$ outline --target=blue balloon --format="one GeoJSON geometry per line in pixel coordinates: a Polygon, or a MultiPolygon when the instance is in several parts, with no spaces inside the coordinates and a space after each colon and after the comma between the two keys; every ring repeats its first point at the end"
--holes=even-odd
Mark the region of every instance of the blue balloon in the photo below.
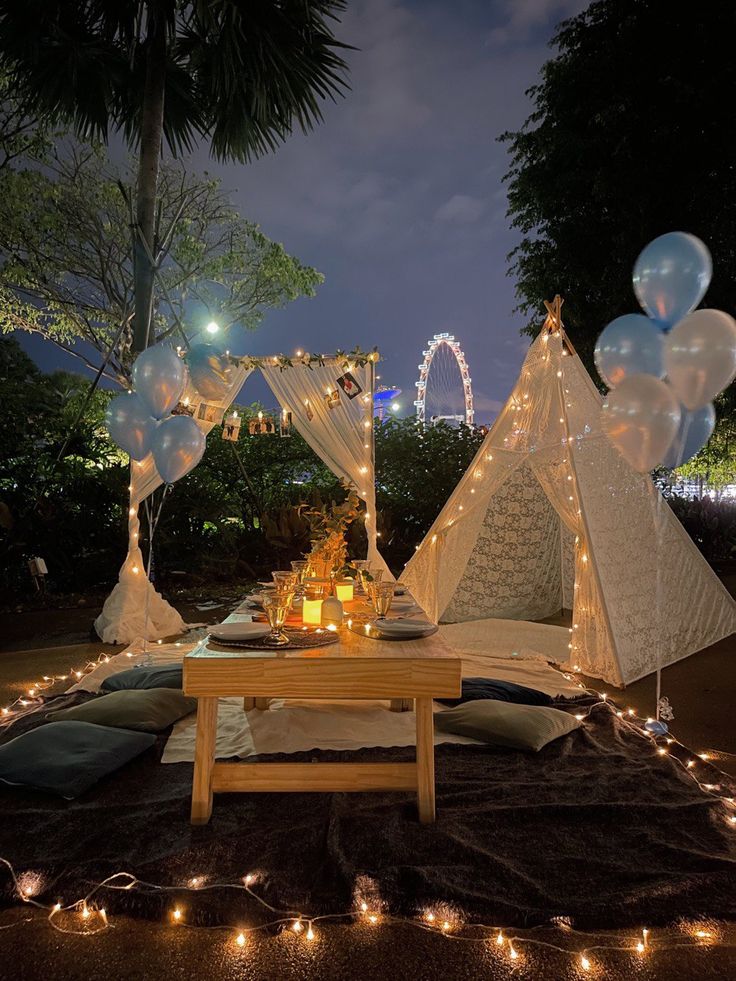
{"type": "Polygon", "coordinates": [[[670,328],[694,309],[706,293],[712,274],[712,263],[709,251],[702,241],[689,233],[671,232],[658,237],[645,247],[635,262],[633,274],[634,291],[641,306],[665,330],[670,328]]]}
{"type": "Polygon", "coordinates": [[[177,405],[186,385],[186,368],[181,358],[169,347],[163,344],[157,344],[140,353],[134,363],[132,372],[135,391],[142,401],[148,408],[150,415],[159,420],[170,413],[177,405]]]}
{"type": "Polygon", "coordinates": [[[614,319],[600,334],[595,346],[594,355],[596,366],[603,381],[611,388],[615,387],[628,376],[639,373],[651,374],[660,379],[665,373],[663,360],[664,352],[664,339],[661,330],[648,318],[642,314],[627,314],[614,319]]]}
{"type": "Polygon", "coordinates": [[[136,394],[123,394],[115,398],[109,403],[105,416],[106,425],[109,433],[114,442],[130,455],[131,459],[138,461],[143,460],[150,450],[151,442],[157,423],[152,417],[148,409],[136,394]]]}
{"type": "Polygon", "coordinates": [[[165,484],[172,484],[184,476],[199,463],[206,447],[206,437],[195,421],[189,416],[175,415],[159,423],[153,436],[151,448],[158,472],[165,484]]]}
{"type": "Polygon", "coordinates": [[[710,403],[705,406],[690,412],[683,405],[680,425],[677,433],[663,461],[663,466],[669,469],[673,469],[680,466],[696,454],[708,441],[715,427],[716,418],[714,406],[710,403]]]}
{"type": "Polygon", "coordinates": [[[195,344],[188,352],[186,358],[192,383],[199,394],[206,399],[218,400],[225,396],[231,383],[232,373],[232,367],[222,349],[215,344],[195,344]]]}

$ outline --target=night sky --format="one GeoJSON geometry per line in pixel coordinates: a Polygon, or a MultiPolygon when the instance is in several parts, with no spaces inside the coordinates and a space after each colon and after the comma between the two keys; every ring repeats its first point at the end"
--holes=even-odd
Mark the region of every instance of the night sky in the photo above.
{"type": "MultiPolygon", "coordinates": [[[[259,222],[265,233],[326,276],[316,297],[267,314],[257,333],[232,332],[227,344],[235,354],[291,353],[297,348],[324,352],[377,345],[385,361],[380,366],[382,382],[402,387],[402,415],[412,412],[417,368],[428,337],[449,330],[460,340],[472,371],[477,423],[492,418],[511,389],[529,340],[522,336],[506,256],[519,238],[508,226],[503,175],[507,167],[506,148],[495,140],[504,130],[520,128],[531,107],[525,93],[551,52],[547,45],[557,22],[586,6],[573,0],[352,0],[336,35],[361,50],[348,53],[351,89],[346,98],[325,107],[325,123],[308,135],[296,134],[279,151],[248,166],[213,164],[204,148],[190,160],[190,169],[219,174],[241,213],[259,222]]],[[[80,365],[40,339],[26,336],[19,339],[44,369],[80,365]]],[[[249,380],[240,401],[268,397],[262,383],[249,380]]]]}

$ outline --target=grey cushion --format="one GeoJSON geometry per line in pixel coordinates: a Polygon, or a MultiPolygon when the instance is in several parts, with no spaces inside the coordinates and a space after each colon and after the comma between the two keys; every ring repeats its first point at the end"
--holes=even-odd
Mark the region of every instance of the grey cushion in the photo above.
{"type": "Polygon", "coordinates": [[[197,706],[196,699],[184,696],[182,692],[164,688],[118,691],[103,695],[81,705],[49,713],[48,718],[53,721],[74,720],[100,725],[147,732],[157,732],[166,728],[180,718],[193,712],[197,706]]]}
{"type": "Polygon", "coordinates": [[[72,721],[48,723],[19,736],[0,747],[0,780],[9,784],[25,786],[57,794],[68,799],[77,797],[104,776],[113,772],[155,744],[155,735],[72,721]]]}
{"type": "Polygon", "coordinates": [[[525,750],[538,751],[548,743],[572,731],[582,724],[574,715],[554,708],[523,705],[492,700],[475,700],[435,714],[434,719],[436,728],[443,731],[474,738],[490,744],[525,750]]]}
{"type": "Polygon", "coordinates": [[[158,666],[133,668],[115,674],[105,678],[101,684],[101,690],[106,692],[135,689],[163,688],[182,689],[182,666],[175,666],[162,665],[158,666]]]}

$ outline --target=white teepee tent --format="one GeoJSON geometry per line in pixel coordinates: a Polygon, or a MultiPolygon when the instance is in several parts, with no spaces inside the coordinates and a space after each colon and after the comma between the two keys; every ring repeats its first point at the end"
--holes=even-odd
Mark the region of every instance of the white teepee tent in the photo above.
{"type": "Polygon", "coordinates": [[[401,577],[421,605],[438,622],[452,623],[489,618],[535,620],[554,614],[563,607],[574,610],[568,666],[618,685],[626,684],[720,640],[736,630],[736,606],[648,476],[634,472],[600,430],[600,394],[563,332],[557,305],[530,348],[513,391],[476,456],[401,577]]]}

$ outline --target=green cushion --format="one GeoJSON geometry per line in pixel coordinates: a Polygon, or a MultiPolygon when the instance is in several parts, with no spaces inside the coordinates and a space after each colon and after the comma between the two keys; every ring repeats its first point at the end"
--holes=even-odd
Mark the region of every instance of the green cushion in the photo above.
{"type": "Polygon", "coordinates": [[[436,714],[434,718],[436,728],[443,731],[474,738],[487,743],[516,749],[538,751],[548,743],[576,729],[582,723],[573,715],[555,708],[523,705],[492,700],[475,700],[436,714]]]}
{"type": "Polygon", "coordinates": [[[157,732],[166,728],[180,718],[193,712],[197,706],[196,699],[184,696],[181,691],[165,688],[155,688],[118,691],[103,695],[81,705],[50,713],[47,717],[53,721],[67,721],[72,720],[125,729],[147,732],[157,732]]]}
{"type": "Polygon", "coordinates": [[[45,724],[18,736],[0,747],[0,781],[11,785],[28,787],[56,794],[68,799],[76,798],[106,775],[113,772],[155,744],[155,735],[73,721],[45,724]]]}

